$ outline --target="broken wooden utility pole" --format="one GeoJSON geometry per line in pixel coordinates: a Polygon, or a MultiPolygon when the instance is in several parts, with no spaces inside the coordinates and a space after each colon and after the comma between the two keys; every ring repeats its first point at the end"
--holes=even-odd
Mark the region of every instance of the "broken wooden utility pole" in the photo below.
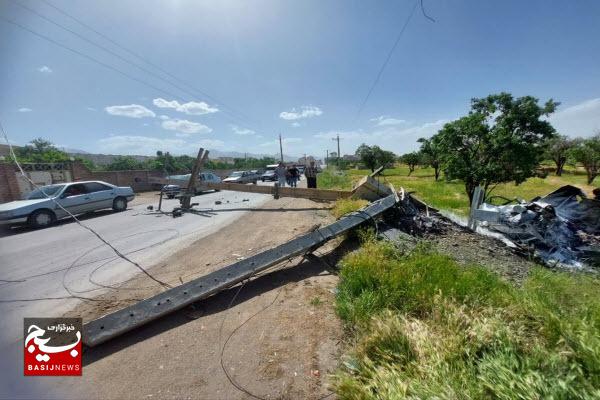
{"type": "Polygon", "coordinates": [[[352,213],[329,225],[311,232],[271,249],[247,258],[208,274],[117,311],[87,323],[83,328],[83,343],[91,347],[95,346],[182,308],[199,300],[204,299],[255,275],[281,262],[293,257],[308,253],[335,237],[364,223],[371,221],[386,211],[396,206],[401,200],[395,192],[387,197],[377,200],[361,210],[352,213]]]}
{"type": "Polygon", "coordinates": [[[196,161],[192,169],[186,191],[181,198],[181,208],[188,211],[191,207],[191,197],[196,196],[196,188],[198,180],[198,177],[204,163],[208,158],[209,151],[202,148],[200,148],[198,154],[196,161]]]}
{"type": "Polygon", "coordinates": [[[280,162],[284,163],[283,162],[283,157],[282,142],[282,138],[281,134],[279,134],[279,138],[280,154],[280,162]]]}

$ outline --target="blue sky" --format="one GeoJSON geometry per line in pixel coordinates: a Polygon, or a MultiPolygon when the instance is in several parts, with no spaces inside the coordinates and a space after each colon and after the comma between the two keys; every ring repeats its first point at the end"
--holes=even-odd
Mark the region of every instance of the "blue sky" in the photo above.
{"type": "MultiPolygon", "coordinates": [[[[200,145],[214,150],[273,154],[278,152],[277,134],[284,135],[284,153],[292,155],[313,154],[318,157],[336,148],[332,138],[340,134],[342,153],[352,153],[362,141],[401,153],[417,148],[416,139],[435,133],[444,123],[467,113],[470,99],[501,91],[547,99],[551,97],[562,103],[552,121],[560,132],[572,136],[590,136],[600,128],[600,1],[456,1],[424,0],[426,10],[437,22],[426,20],[418,6],[379,82],[361,113],[359,109],[415,1],[227,1],[159,0],[79,1],[47,0],[186,83],[177,88],[72,35],[10,1],[0,1],[0,15],[29,28],[146,83],[140,83],[0,20],[0,118],[13,143],[23,144],[40,135],[63,147],[115,154],[154,154],[157,149],[194,155],[200,145]]],[[[76,23],[42,1],[21,0],[22,4],[168,80],[172,79],[76,23]]]]}

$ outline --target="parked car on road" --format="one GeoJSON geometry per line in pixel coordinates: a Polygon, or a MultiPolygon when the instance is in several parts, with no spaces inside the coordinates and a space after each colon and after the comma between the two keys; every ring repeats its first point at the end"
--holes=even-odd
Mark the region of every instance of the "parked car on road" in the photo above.
{"type": "Polygon", "coordinates": [[[251,183],[256,184],[259,178],[258,176],[250,171],[236,171],[223,180],[224,183],[243,183],[241,184],[251,183]]]}
{"type": "Polygon", "coordinates": [[[267,170],[266,172],[261,175],[261,180],[262,182],[269,181],[277,181],[277,177],[275,171],[273,170],[267,170]]]}
{"type": "Polygon", "coordinates": [[[162,190],[163,194],[167,196],[167,198],[172,199],[181,193],[181,186],[174,184],[163,185],[162,190]]]}
{"type": "Polygon", "coordinates": [[[131,187],[120,187],[101,181],[85,181],[44,186],[29,193],[24,200],[13,201],[8,203],[0,204],[0,224],[7,225],[26,223],[33,227],[38,228],[49,226],[58,220],[70,216],[64,209],[75,215],[98,210],[110,208],[117,212],[125,210],[129,201],[133,200],[135,195],[131,187]]]}
{"type": "MultiPolygon", "coordinates": [[[[177,195],[180,194],[183,189],[187,187],[191,174],[185,174],[183,175],[172,175],[167,177],[167,180],[172,183],[168,185],[163,186],[163,190],[168,198],[173,198],[177,195]],[[170,196],[171,192],[174,195],[170,196]],[[166,187],[168,190],[167,192],[165,189],[166,187]],[[176,190],[178,186],[179,190],[176,190]]],[[[200,183],[204,182],[215,183],[221,183],[221,178],[214,173],[207,171],[199,173],[198,179],[200,183]]],[[[196,187],[196,192],[197,194],[203,191],[196,187]]]]}

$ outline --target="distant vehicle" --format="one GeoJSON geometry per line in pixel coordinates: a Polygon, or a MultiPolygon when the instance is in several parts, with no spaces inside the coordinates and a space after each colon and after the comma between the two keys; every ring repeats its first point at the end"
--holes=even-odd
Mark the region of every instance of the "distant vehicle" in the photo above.
{"type": "Polygon", "coordinates": [[[164,185],[162,189],[163,193],[170,199],[174,199],[173,198],[181,193],[181,186],[174,184],[167,184],[169,185],[164,185]]]}
{"type": "Polygon", "coordinates": [[[305,168],[305,166],[301,165],[302,166],[297,166],[297,170],[298,169],[300,174],[304,174],[305,168]]]}
{"type": "Polygon", "coordinates": [[[70,213],[75,215],[98,210],[110,208],[117,212],[124,211],[127,207],[127,203],[134,199],[135,195],[131,187],[120,187],[101,181],[85,181],[44,186],[29,193],[25,200],[21,200],[0,204],[0,224],[9,225],[26,223],[35,228],[47,227],[58,220],[70,216],[61,207],[65,209],[70,213]]]}
{"type": "Polygon", "coordinates": [[[278,164],[271,164],[266,166],[266,171],[264,172],[271,170],[275,171],[278,166],[278,164]]]}
{"type": "Polygon", "coordinates": [[[256,184],[258,180],[258,176],[250,171],[236,171],[223,180],[224,183],[243,183],[241,184],[251,183],[256,184]]]}
{"type": "MultiPolygon", "coordinates": [[[[179,194],[183,188],[187,187],[191,174],[186,174],[182,175],[176,175],[168,176],[167,178],[169,182],[173,182],[175,183],[163,186],[163,191],[167,196],[169,198],[173,198],[179,194]]],[[[200,183],[204,182],[215,183],[221,183],[220,177],[215,174],[211,172],[206,171],[200,173],[198,177],[200,183]]],[[[196,190],[197,194],[203,192],[198,187],[196,190]]]]}
{"type": "Polygon", "coordinates": [[[266,172],[261,175],[261,180],[262,182],[269,181],[277,181],[277,179],[278,179],[274,170],[267,170],[266,172]]]}

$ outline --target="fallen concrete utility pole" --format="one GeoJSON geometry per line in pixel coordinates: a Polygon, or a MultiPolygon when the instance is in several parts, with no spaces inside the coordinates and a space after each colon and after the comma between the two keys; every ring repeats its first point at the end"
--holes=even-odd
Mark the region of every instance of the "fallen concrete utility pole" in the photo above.
{"type": "Polygon", "coordinates": [[[308,252],[337,236],[374,218],[397,205],[400,200],[395,193],[372,203],[362,210],[352,213],[329,225],[299,237],[272,249],[255,255],[230,265],[184,284],[92,321],[84,325],[83,342],[88,346],[92,347],[182,308],[192,303],[208,297],[234,285],[266,269],[292,257],[308,252]]]}

